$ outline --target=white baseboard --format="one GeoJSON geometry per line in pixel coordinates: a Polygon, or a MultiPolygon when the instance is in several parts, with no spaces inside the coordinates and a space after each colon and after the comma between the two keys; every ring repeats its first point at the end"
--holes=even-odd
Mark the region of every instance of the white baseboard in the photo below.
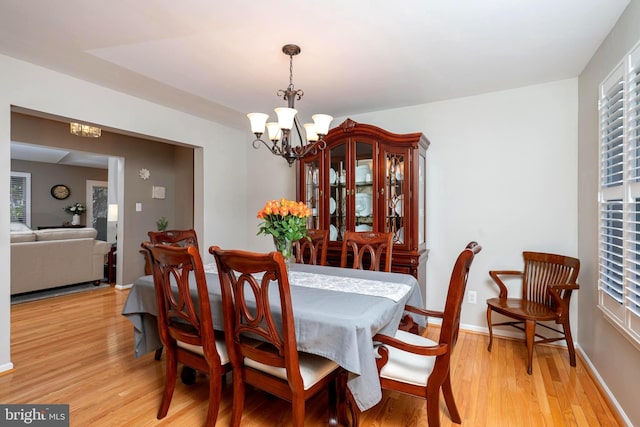
{"type": "Polygon", "coordinates": [[[116,284],[115,287],[115,289],[120,290],[124,290],[132,288],[133,284],[123,285],[116,284]]]}
{"type": "Polygon", "coordinates": [[[0,365],[0,374],[3,372],[10,371],[14,369],[14,365],[10,362],[8,363],[7,363],[0,365]]]}
{"type": "Polygon", "coordinates": [[[612,404],[615,408],[623,422],[629,427],[633,427],[633,425],[620,405],[614,395],[608,387],[591,361],[587,355],[579,345],[575,345],[575,347],[580,356],[587,366],[594,378],[598,383],[602,390],[607,396],[612,404]]]}

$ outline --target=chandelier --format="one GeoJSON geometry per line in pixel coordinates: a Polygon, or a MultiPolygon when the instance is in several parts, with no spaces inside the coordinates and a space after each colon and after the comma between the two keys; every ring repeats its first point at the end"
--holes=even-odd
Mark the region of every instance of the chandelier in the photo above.
{"type": "Polygon", "coordinates": [[[70,125],[70,133],[74,135],[84,137],[97,138],[101,136],[101,128],[79,123],[71,122],[70,125]]]}
{"type": "Polygon", "coordinates": [[[325,114],[316,114],[312,116],[314,123],[307,123],[301,126],[297,116],[297,111],[294,107],[295,99],[300,100],[304,94],[302,90],[296,90],[293,83],[293,56],[297,55],[302,51],[298,45],[288,44],[282,47],[282,52],[289,56],[289,84],[286,90],[278,90],[277,94],[287,101],[288,107],[275,108],[278,122],[267,122],[269,115],[262,113],[251,113],[247,115],[251,123],[251,129],[256,137],[252,144],[256,150],[262,142],[274,155],[281,156],[287,160],[290,166],[297,160],[309,155],[313,155],[327,147],[323,138],[328,132],[333,117],[325,114]],[[261,138],[265,131],[265,126],[268,131],[269,143],[261,138]],[[293,136],[297,136],[297,142],[293,143],[293,136]]]}

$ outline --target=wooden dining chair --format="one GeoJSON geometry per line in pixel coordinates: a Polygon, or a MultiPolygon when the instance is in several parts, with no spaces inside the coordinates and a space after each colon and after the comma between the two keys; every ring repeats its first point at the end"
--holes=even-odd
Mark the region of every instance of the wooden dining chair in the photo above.
{"type": "MultiPolygon", "coordinates": [[[[427,310],[406,305],[406,310],[425,316],[437,317],[442,319],[438,343],[422,336],[399,330],[392,336],[377,334],[373,337],[379,357],[376,361],[379,373],[382,389],[392,390],[426,399],[427,420],[430,427],[440,426],[439,397],[441,389],[452,421],[459,424],[461,420],[452,391],[450,365],[451,356],[457,340],[461,309],[470,267],[475,256],[482,248],[475,242],[470,242],[457,258],[450,279],[448,291],[443,311],[427,310]]],[[[354,424],[358,424],[358,414],[355,405],[351,405],[354,424]]]]}
{"type": "Polygon", "coordinates": [[[580,261],[575,258],[554,254],[523,251],[524,271],[505,270],[501,271],[489,271],[490,275],[499,288],[499,297],[487,299],[487,322],[489,330],[489,340],[488,351],[492,350],[493,326],[508,325],[525,332],[525,340],[528,354],[527,369],[528,374],[532,374],[533,351],[535,344],[566,340],[571,366],[576,367],[575,351],[570,328],[569,308],[572,291],[578,290],[579,286],[576,282],[580,267],[580,261]],[[508,289],[501,276],[520,277],[522,294],[522,298],[508,298],[508,289]],[[492,323],[492,311],[516,320],[496,323],[492,323]],[[557,334],[550,338],[536,332],[536,324],[557,334]],[[539,322],[546,322],[552,321],[563,326],[561,330],[539,322]]]}
{"type": "Polygon", "coordinates": [[[293,242],[293,247],[296,263],[310,264],[315,265],[326,265],[329,236],[329,230],[313,229],[307,229],[307,238],[300,239],[299,241],[293,242]]]}
{"type": "Polygon", "coordinates": [[[351,254],[353,262],[351,268],[358,269],[365,269],[390,272],[391,267],[393,244],[393,233],[365,232],[356,232],[347,230],[343,239],[341,257],[341,267],[346,268],[348,263],[348,259],[351,254]],[[383,264],[383,252],[385,256],[383,264]]]}
{"type": "Polygon", "coordinates": [[[209,378],[209,403],[206,422],[206,426],[215,426],[220,402],[223,374],[229,371],[231,367],[223,335],[219,337],[215,333],[211,312],[208,289],[204,270],[200,255],[196,247],[192,246],[182,247],[145,242],[141,245],[148,253],[152,262],[154,283],[156,293],[158,316],[158,327],[161,340],[166,350],[166,365],[165,386],[157,418],[162,420],[167,414],[175,387],[177,372],[177,364],[180,363],[207,374],[209,378]],[[197,302],[192,299],[189,285],[194,280],[197,291],[197,302]]]}
{"type": "MultiPolygon", "coordinates": [[[[193,246],[198,248],[197,234],[194,229],[187,229],[183,230],[148,231],[148,234],[151,244],[160,244],[178,246],[193,246]]],[[[182,375],[183,382],[188,383],[195,379],[195,371],[190,371],[189,368],[183,368],[182,375]]],[[[145,256],[145,274],[152,274],[151,260],[147,255],[147,251],[142,251],[145,256]]],[[[156,350],[154,357],[156,360],[161,360],[162,346],[156,350]]]]}
{"type": "Polygon", "coordinates": [[[194,229],[187,229],[183,230],[176,230],[154,231],[150,231],[147,233],[152,244],[161,244],[179,246],[193,246],[198,248],[198,244],[197,235],[194,229]]]}
{"type": "Polygon", "coordinates": [[[329,390],[329,416],[331,425],[337,425],[337,401],[336,390],[339,378],[345,371],[334,362],[322,357],[298,351],[288,277],[282,255],[277,252],[262,254],[236,250],[223,250],[213,245],[209,250],[215,256],[221,287],[225,331],[233,375],[233,404],[231,426],[239,427],[244,405],[245,385],[251,385],[292,403],[292,426],[303,427],[305,419],[305,402],[322,390],[329,390]]]}

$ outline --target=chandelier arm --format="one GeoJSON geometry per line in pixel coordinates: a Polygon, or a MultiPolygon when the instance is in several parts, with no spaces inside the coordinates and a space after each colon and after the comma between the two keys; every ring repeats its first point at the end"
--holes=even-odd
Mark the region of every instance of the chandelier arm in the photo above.
{"type": "Polygon", "coordinates": [[[265,141],[260,138],[253,140],[252,145],[254,149],[259,149],[261,143],[271,152],[276,155],[283,156],[283,152],[277,144],[272,141],[271,142],[271,146],[265,141]]]}
{"type": "Polygon", "coordinates": [[[252,142],[253,149],[259,149],[260,145],[260,141],[261,142],[266,145],[264,141],[262,139],[258,138],[252,142]]]}

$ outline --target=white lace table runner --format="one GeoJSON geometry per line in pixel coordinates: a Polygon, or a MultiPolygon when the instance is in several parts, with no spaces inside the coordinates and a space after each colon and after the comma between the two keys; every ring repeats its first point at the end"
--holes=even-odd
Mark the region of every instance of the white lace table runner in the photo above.
{"type": "MultiPolygon", "coordinates": [[[[295,271],[290,271],[288,275],[290,284],[298,286],[335,291],[368,295],[387,298],[397,302],[401,299],[411,290],[411,286],[406,284],[348,277],[295,271]]],[[[203,265],[206,273],[217,273],[216,263],[203,265]]],[[[259,280],[263,274],[257,274],[253,276],[259,280]]]]}
{"type": "Polygon", "coordinates": [[[336,291],[361,294],[387,298],[397,302],[401,299],[411,290],[411,286],[406,284],[348,277],[327,275],[294,271],[289,271],[289,280],[292,285],[336,291]]]}

